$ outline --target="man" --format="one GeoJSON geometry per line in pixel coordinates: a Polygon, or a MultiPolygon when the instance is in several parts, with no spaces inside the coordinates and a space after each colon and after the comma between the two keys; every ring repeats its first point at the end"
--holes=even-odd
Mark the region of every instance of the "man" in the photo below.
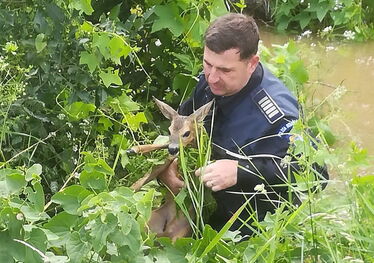
{"type": "Polygon", "coordinates": [[[214,197],[217,203],[217,208],[209,223],[218,232],[237,210],[250,198],[250,205],[232,225],[231,230],[240,230],[242,235],[252,235],[251,223],[254,210],[257,220],[262,220],[268,212],[274,212],[280,201],[288,200],[288,186],[292,180],[292,175],[289,171],[298,169],[297,165],[290,165],[286,167],[280,162],[285,156],[289,147],[289,136],[284,134],[291,130],[294,122],[299,116],[297,100],[281,82],[259,63],[258,49],[259,35],[257,25],[253,19],[244,15],[231,13],[220,17],[211,24],[205,35],[205,41],[203,61],[204,74],[200,74],[198,83],[192,97],[180,106],[179,112],[183,115],[188,115],[211,100],[215,98],[214,114],[210,114],[206,119],[205,125],[209,133],[212,124],[213,156],[214,162],[208,165],[202,170],[196,171],[196,175],[201,177],[206,186],[212,189],[214,197]],[[266,191],[255,191],[262,183],[266,191]]]}

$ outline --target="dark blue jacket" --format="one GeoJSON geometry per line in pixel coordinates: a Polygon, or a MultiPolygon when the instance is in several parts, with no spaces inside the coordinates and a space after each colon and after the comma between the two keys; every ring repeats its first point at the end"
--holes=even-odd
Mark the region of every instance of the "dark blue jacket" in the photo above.
{"type": "MultiPolygon", "coordinates": [[[[235,212],[246,200],[251,198],[250,204],[258,219],[262,220],[267,212],[273,212],[277,206],[277,202],[271,202],[270,200],[278,201],[283,198],[288,199],[288,187],[284,184],[293,180],[289,175],[288,170],[297,170],[299,166],[284,167],[280,164],[281,160],[286,154],[289,147],[289,136],[285,134],[292,129],[294,121],[298,119],[299,115],[297,100],[285,86],[272,74],[260,64],[259,64],[245,87],[237,93],[231,96],[216,96],[212,94],[205,79],[204,74],[200,75],[198,83],[192,97],[180,106],[179,112],[183,115],[188,115],[211,100],[215,98],[214,114],[209,114],[205,121],[206,131],[210,131],[212,120],[214,124],[212,133],[213,147],[213,159],[234,159],[239,160],[238,176],[236,185],[213,194],[217,202],[217,208],[211,219],[210,224],[217,230],[221,229],[235,212]],[[268,194],[244,195],[240,193],[254,193],[255,185],[264,184],[268,194]]],[[[231,230],[241,229],[242,234],[249,234],[253,232],[238,220],[232,225],[231,230]]],[[[240,215],[241,220],[246,220],[251,213],[247,210],[240,215]]],[[[249,220],[249,224],[254,220],[249,220]]]]}

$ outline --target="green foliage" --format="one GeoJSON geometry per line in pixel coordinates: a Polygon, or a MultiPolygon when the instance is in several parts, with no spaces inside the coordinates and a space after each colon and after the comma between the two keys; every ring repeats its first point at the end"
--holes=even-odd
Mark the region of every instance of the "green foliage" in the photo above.
{"type": "Polygon", "coordinates": [[[352,39],[361,40],[373,39],[374,26],[372,18],[374,14],[374,9],[370,1],[352,0],[309,0],[301,1],[297,0],[285,1],[271,1],[272,15],[276,26],[278,30],[283,31],[287,29],[299,31],[305,31],[302,36],[308,35],[306,32],[314,32],[322,37],[331,38],[337,37],[350,40],[352,39]]]}
{"type": "MultiPolygon", "coordinates": [[[[187,97],[196,83],[195,77],[201,69],[202,35],[211,20],[226,12],[225,2],[218,0],[196,1],[92,1],[88,0],[50,1],[31,0],[27,1],[0,1],[0,91],[2,95],[0,99],[0,262],[293,262],[297,261],[312,262],[322,261],[337,262],[360,260],[367,263],[373,260],[372,226],[374,211],[372,186],[372,176],[361,177],[360,167],[371,164],[366,151],[353,142],[343,154],[337,151],[333,154],[327,144],[332,145],[337,139],[329,128],[327,115],[310,108],[304,88],[308,80],[308,75],[294,42],[268,50],[262,47],[261,54],[267,66],[283,80],[304,105],[302,118],[292,132],[295,139],[293,152],[305,168],[305,173],[296,175],[297,182],[290,186],[306,200],[298,208],[287,203],[263,221],[253,223],[259,235],[239,244],[237,232],[226,232],[232,221],[219,234],[204,223],[207,193],[201,183],[192,175],[197,166],[203,166],[209,159],[209,138],[200,136],[198,150],[182,151],[181,160],[182,172],[190,184],[188,190],[176,198],[185,210],[188,198],[198,212],[196,237],[180,239],[173,244],[168,238],[157,238],[147,231],[146,223],[161,194],[150,185],[138,193],[126,188],[166,157],[165,151],[129,159],[125,150],[132,144],[151,142],[165,130],[169,122],[160,119],[149,97],[155,96],[176,106],[187,97]],[[339,173],[354,176],[348,186],[323,196],[313,192],[313,162],[337,167],[339,173]],[[305,132],[309,127],[319,140],[305,132]]],[[[371,1],[363,1],[361,6],[356,1],[344,1],[340,13],[329,8],[321,8],[331,1],[310,1],[304,3],[292,1],[277,1],[274,16],[280,28],[320,29],[332,23],[336,33],[354,29],[358,38],[369,38],[372,7],[371,1]],[[315,8],[308,11],[304,8],[309,2],[315,8]]],[[[242,1],[235,6],[244,9],[242,1]]]]}

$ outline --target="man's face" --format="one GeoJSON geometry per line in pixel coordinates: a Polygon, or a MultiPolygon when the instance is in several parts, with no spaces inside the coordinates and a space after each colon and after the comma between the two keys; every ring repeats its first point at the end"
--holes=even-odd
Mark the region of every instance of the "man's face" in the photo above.
{"type": "Polygon", "coordinates": [[[214,95],[223,96],[229,96],[238,92],[247,84],[259,61],[259,57],[255,55],[248,59],[241,60],[239,50],[235,48],[227,50],[219,54],[215,53],[205,46],[203,60],[203,65],[205,77],[211,90],[214,95]]]}

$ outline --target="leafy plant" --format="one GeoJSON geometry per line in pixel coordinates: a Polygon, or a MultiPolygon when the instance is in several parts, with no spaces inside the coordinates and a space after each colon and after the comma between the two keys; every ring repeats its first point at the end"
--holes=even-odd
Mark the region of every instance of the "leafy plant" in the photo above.
{"type": "Polygon", "coordinates": [[[302,37],[312,32],[317,33],[323,37],[331,38],[339,36],[340,38],[361,40],[372,39],[373,34],[373,23],[372,18],[374,10],[369,2],[358,0],[353,1],[349,0],[305,0],[277,1],[271,1],[272,7],[273,19],[278,30],[282,31],[288,29],[299,31],[304,31],[302,37]]]}

